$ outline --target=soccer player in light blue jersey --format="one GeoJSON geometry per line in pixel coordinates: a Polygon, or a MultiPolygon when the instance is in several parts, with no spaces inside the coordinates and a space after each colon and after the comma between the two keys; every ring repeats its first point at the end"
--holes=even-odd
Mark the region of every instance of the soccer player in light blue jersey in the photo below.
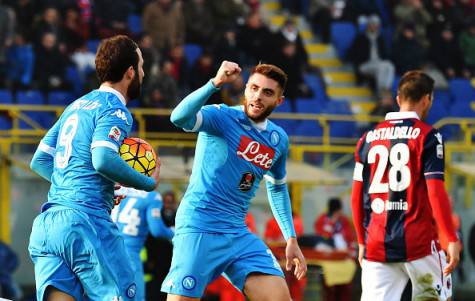
{"type": "MultiPolygon", "coordinates": [[[[140,301],[145,301],[145,289],[143,265],[140,257],[140,253],[145,244],[145,240],[150,232],[153,237],[162,237],[171,240],[174,234],[174,230],[166,226],[161,217],[162,203],[162,199],[160,194],[154,191],[148,192],[126,187],[122,187],[115,194],[125,196],[118,206],[115,206],[111,214],[113,220],[117,225],[122,236],[124,238],[125,244],[136,270],[135,279],[137,288],[135,300],[140,301]]],[[[159,256],[159,254],[152,254],[152,256],[159,256]]]]}
{"type": "Polygon", "coordinates": [[[234,81],[242,70],[236,63],[224,61],[217,72],[216,76],[205,85],[187,96],[172,112],[171,119],[173,123],[187,131],[199,132],[193,169],[189,185],[180,205],[176,217],[176,233],[173,240],[174,247],[171,268],[162,285],[162,291],[168,293],[168,301],[178,301],[199,300],[206,286],[222,273],[252,301],[291,301],[290,295],[279,264],[268,247],[256,236],[249,232],[245,224],[245,217],[262,177],[266,179],[269,201],[274,215],[286,240],[286,269],[290,270],[295,265],[294,275],[300,280],[305,274],[308,267],[298,245],[292,219],[290,200],[286,183],[286,160],[288,152],[288,137],[284,130],[267,119],[275,107],[284,101],[283,94],[287,79],[286,74],[276,66],[264,64],[255,66],[246,85],[244,106],[230,107],[223,105],[204,106],[209,97],[223,85],[234,81]]]}
{"type": "Polygon", "coordinates": [[[41,213],[34,221],[30,238],[29,251],[35,267],[37,300],[59,301],[80,300],[134,300],[136,291],[135,272],[121,236],[110,216],[114,203],[114,182],[150,192],[156,188],[158,181],[153,177],[144,176],[130,167],[117,153],[124,138],[128,136],[132,126],[132,117],[126,106],[128,101],[139,96],[142,80],[144,76],[142,55],[136,43],[126,36],[117,36],[101,41],[96,56],[96,70],[101,86],[71,103],[41,141],[31,161],[31,169],[51,183],[47,202],[42,206],[41,213]]]}

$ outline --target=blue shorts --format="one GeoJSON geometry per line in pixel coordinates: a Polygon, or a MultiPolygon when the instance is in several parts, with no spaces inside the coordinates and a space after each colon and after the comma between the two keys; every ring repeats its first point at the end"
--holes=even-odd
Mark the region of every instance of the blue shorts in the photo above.
{"type": "Polygon", "coordinates": [[[37,293],[37,300],[44,300],[47,287],[52,286],[72,296],[77,300],[124,300],[134,300],[136,289],[136,285],[134,281],[135,272],[131,264],[123,239],[120,235],[116,226],[108,216],[103,217],[91,216],[81,211],[60,206],[55,206],[40,214],[34,221],[30,238],[29,251],[35,267],[35,277],[37,293]]]}
{"type": "Polygon", "coordinates": [[[173,239],[173,256],[170,270],[162,285],[162,291],[167,293],[195,298],[201,297],[207,285],[223,273],[226,278],[237,288],[242,291],[248,275],[254,272],[284,277],[283,273],[278,262],[268,247],[256,236],[249,232],[234,234],[200,233],[188,233],[176,234],[173,239]]]}

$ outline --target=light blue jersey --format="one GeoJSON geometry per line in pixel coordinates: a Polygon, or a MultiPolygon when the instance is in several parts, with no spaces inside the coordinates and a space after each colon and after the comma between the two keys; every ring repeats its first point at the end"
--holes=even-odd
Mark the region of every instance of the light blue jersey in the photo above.
{"type": "MultiPolygon", "coordinates": [[[[125,244],[136,270],[135,278],[137,286],[136,299],[140,301],[145,300],[145,289],[143,265],[140,258],[140,252],[144,245],[149,232],[155,237],[163,237],[171,240],[175,232],[165,225],[161,217],[162,201],[161,195],[155,191],[149,192],[123,187],[115,193],[118,195],[124,195],[127,197],[122,200],[120,204],[113,209],[111,215],[113,220],[118,227],[121,234],[124,239],[125,244]]],[[[149,254],[149,256],[159,256],[159,254],[149,254]]]]}
{"type": "Polygon", "coordinates": [[[107,87],[101,87],[101,89],[90,92],[69,105],[56,123],[42,140],[38,148],[54,156],[54,167],[46,207],[57,204],[76,209],[95,215],[108,215],[113,206],[114,182],[106,178],[97,172],[92,164],[91,150],[96,147],[107,147],[117,151],[125,137],[127,137],[131,128],[133,119],[125,104],[123,96],[115,90],[107,87]]]}
{"type": "Polygon", "coordinates": [[[113,205],[114,182],[105,176],[106,173],[119,182],[139,187],[152,188],[153,180],[135,171],[122,160],[117,152],[123,140],[128,134],[132,125],[132,117],[125,105],[125,99],[118,91],[106,86],[100,87],[76,100],[66,108],[60,118],[44,137],[33,157],[31,165],[32,169],[51,183],[48,200],[42,208],[42,212],[34,221],[30,238],[29,251],[35,267],[35,277],[38,300],[43,300],[50,285],[70,295],[76,300],[134,300],[137,288],[134,277],[135,273],[123,240],[116,226],[110,218],[110,211],[113,205]]]}
{"type": "Polygon", "coordinates": [[[231,107],[222,104],[203,107],[198,114],[195,130],[200,131],[197,142],[193,170],[189,185],[178,210],[176,220],[177,233],[196,232],[196,230],[207,232],[234,233],[247,229],[244,221],[251,201],[263,177],[275,183],[285,183],[286,172],[285,168],[288,149],[288,137],[282,129],[269,120],[257,126],[248,119],[241,106],[231,107]]]}
{"type": "Polygon", "coordinates": [[[162,285],[162,291],[176,295],[199,298],[208,284],[223,273],[238,289],[243,290],[247,276],[252,273],[261,273],[283,277],[282,270],[269,248],[256,236],[248,231],[245,220],[250,203],[261,180],[265,177],[271,207],[285,238],[296,237],[291,215],[290,201],[286,184],[286,172],[285,168],[288,151],[288,137],[282,129],[267,119],[257,124],[249,119],[241,106],[229,107],[223,104],[201,107],[216,90],[211,81],[188,96],[173,110],[171,117],[172,122],[188,131],[199,131],[195,154],[193,170],[187,190],[180,204],[176,217],[176,234],[173,240],[174,247],[171,268],[162,285]]]}

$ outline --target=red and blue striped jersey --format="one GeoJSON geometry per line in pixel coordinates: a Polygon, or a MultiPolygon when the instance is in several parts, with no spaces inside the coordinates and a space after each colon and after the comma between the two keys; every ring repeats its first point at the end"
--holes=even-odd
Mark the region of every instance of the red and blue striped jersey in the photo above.
{"type": "Polygon", "coordinates": [[[426,180],[431,179],[444,179],[444,146],[441,134],[429,125],[421,121],[415,112],[395,112],[387,114],[386,120],[364,134],[357,144],[355,159],[354,181],[362,183],[362,192],[352,199],[353,206],[361,209],[362,216],[360,224],[355,223],[356,229],[361,231],[363,240],[358,243],[365,243],[365,258],[370,261],[387,262],[411,261],[428,255],[440,248],[437,241],[437,235],[434,217],[429,198],[426,180]]]}

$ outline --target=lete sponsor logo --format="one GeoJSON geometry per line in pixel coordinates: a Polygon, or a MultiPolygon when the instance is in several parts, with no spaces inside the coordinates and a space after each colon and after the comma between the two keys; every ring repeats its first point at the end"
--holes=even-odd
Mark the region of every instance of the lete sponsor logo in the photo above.
{"type": "Polygon", "coordinates": [[[247,161],[250,162],[256,166],[261,168],[265,170],[269,170],[272,165],[275,154],[275,151],[271,148],[251,139],[246,136],[241,136],[240,143],[237,152],[238,157],[242,158],[247,161]]]}

